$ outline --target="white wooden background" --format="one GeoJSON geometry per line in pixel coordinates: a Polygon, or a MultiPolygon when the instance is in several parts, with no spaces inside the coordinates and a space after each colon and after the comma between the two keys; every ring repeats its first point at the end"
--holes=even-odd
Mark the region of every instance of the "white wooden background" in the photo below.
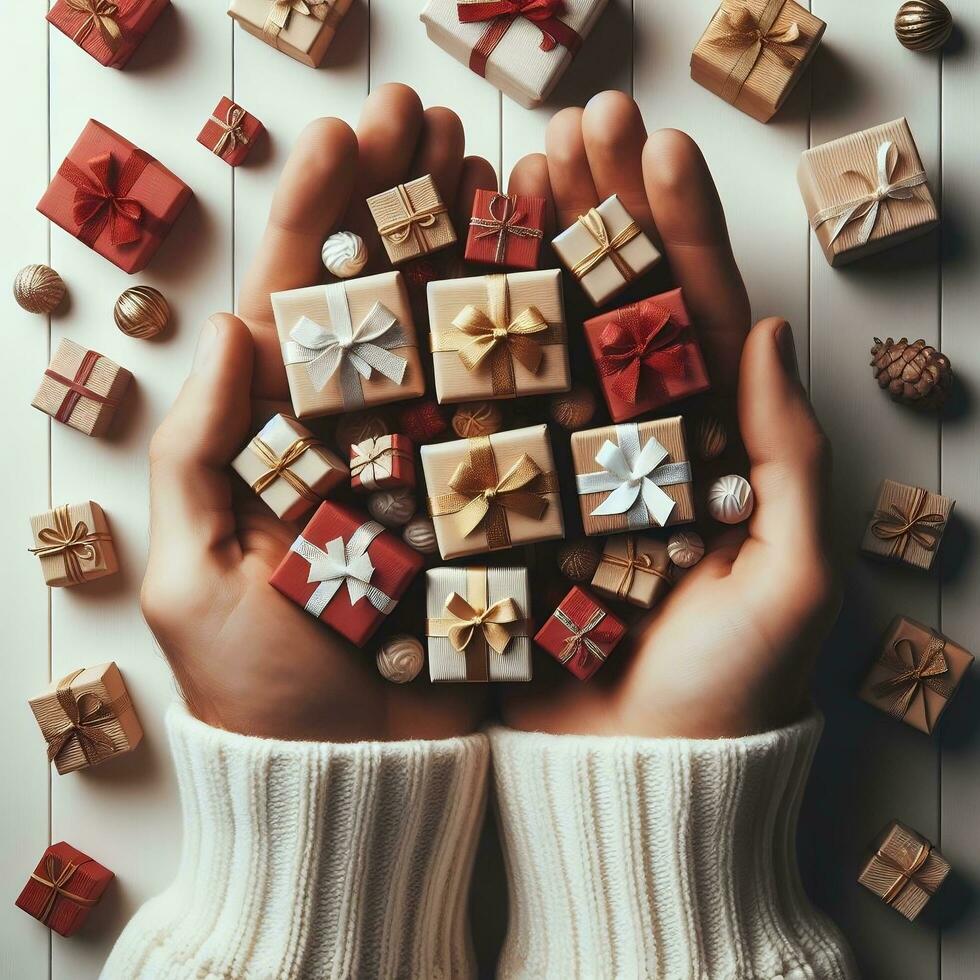
{"type": "Polygon", "coordinates": [[[932,740],[872,712],[851,695],[878,632],[897,611],[937,625],[975,651],[980,645],[980,561],[973,548],[980,502],[976,397],[980,347],[974,340],[980,295],[975,263],[980,219],[976,158],[980,126],[976,110],[980,4],[950,0],[961,32],[943,58],[907,54],[894,40],[891,23],[898,0],[812,0],[812,9],[830,25],[811,74],[769,127],[742,116],[689,80],[688,57],[716,0],[614,0],[548,107],[530,113],[518,107],[430,45],[417,18],[421,0],[356,0],[321,71],[309,70],[232,27],[221,0],[176,0],[124,73],[102,68],[44,22],[46,0],[2,0],[6,43],[0,69],[3,115],[1,282],[29,261],[49,261],[70,283],[71,306],[49,323],[3,301],[2,343],[7,367],[0,390],[4,459],[0,498],[0,589],[4,628],[0,728],[0,978],[92,978],[128,915],[172,875],[180,843],[178,804],[161,721],[174,684],[138,612],[137,593],[147,545],[145,446],[185,374],[199,326],[211,312],[231,308],[239,280],[258,239],[276,177],[298,132],[315,115],[333,114],[355,123],[365,94],[390,79],[413,84],[428,105],[447,100],[465,122],[469,152],[484,154],[504,173],[523,153],[541,149],[548,115],[609,86],[634,92],[650,127],[683,127],[700,141],[722,193],[756,315],[783,314],[794,323],[804,375],[836,453],[834,543],[847,567],[847,602],[821,668],[817,691],[830,723],[804,813],[801,847],[812,893],[843,923],[868,977],[886,980],[967,980],[977,977],[980,952],[977,683],[970,680],[951,713],[943,738],[932,740]],[[159,157],[190,184],[197,197],[141,281],[163,289],[177,313],[176,331],[159,344],[126,339],[111,324],[112,301],[132,280],[34,213],[34,203],[88,117],[95,116],[159,157]],[[905,114],[943,207],[943,233],[843,271],[832,271],[810,239],[793,177],[799,154],[809,145],[905,114]],[[147,732],[139,752],[90,773],[51,778],[26,700],[68,669],[111,658],[120,662],[147,732]],[[941,489],[959,500],[941,577],[871,566],[856,558],[856,546],[877,482],[884,475],[941,489]],[[124,422],[108,440],[90,441],[28,407],[50,349],[68,335],[130,367],[139,382],[124,422]],[[912,927],[853,883],[864,846],[892,816],[916,826],[939,844],[957,871],[927,920],[912,927]],[[112,516],[123,574],[83,589],[46,591],[29,553],[28,515],[55,503],[99,500],[112,516]],[[18,890],[47,841],[67,839],[116,870],[119,880],[82,934],[65,942],[12,906],[18,890]],[[874,388],[866,358],[873,335],[907,334],[940,343],[957,368],[964,390],[943,424],[897,409],[874,388]],[[223,93],[232,96],[266,122],[272,141],[253,164],[233,172],[194,142],[202,121],[223,93]]]}

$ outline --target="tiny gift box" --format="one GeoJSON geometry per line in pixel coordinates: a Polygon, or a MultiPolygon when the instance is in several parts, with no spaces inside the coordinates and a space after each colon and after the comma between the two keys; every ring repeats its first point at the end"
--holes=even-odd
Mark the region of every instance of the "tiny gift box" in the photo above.
{"type": "Polygon", "coordinates": [[[890,625],[883,640],[881,649],[860,689],[860,697],[869,704],[928,734],[932,732],[974,661],[973,655],[959,645],[926,626],[903,616],[897,616],[890,625]]]}
{"type": "Polygon", "coordinates": [[[330,502],[321,505],[271,577],[270,584],[284,595],[358,646],[363,646],[391,612],[423,565],[422,557],[379,524],[348,507],[330,502]]]}
{"type": "Polygon", "coordinates": [[[644,535],[627,534],[612,536],[606,539],[600,561],[591,582],[593,588],[606,596],[648,609],[663,597],[673,584],[672,568],[665,541],[644,535]]]}
{"type": "Polygon", "coordinates": [[[298,519],[319,503],[336,486],[348,478],[349,468],[338,456],[329,450],[306,428],[288,416],[277,414],[271,418],[232,462],[232,467],[282,520],[298,519]]]}
{"type": "Polygon", "coordinates": [[[87,855],[63,841],[49,846],[16,901],[18,907],[63,937],[70,937],[80,929],[114,877],[112,872],[87,855]]]}
{"type": "Polygon", "coordinates": [[[606,535],[618,532],[686,523],[695,520],[692,475],[681,417],[652,421],[630,422],[572,433],[571,449],[584,530],[587,535],[606,535]]]}
{"type": "Polygon", "coordinates": [[[344,16],[350,8],[352,0],[230,0],[227,14],[247,32],[307,66],[318,67],[322,61],[344,16]]]}
{"type": "Polygon", "coordinates": [[[132,378],[131,373],[103,355],[83,347],[64,337],[56,349],[32,402],[33,406],[56,420],[91,436],[99,436],[107,432],[132,378]]]}
{"type": "Polygon", "coordinates": [[[838,266],[891,247],[928,232],[939,225],[939,213],[928,186],[926,174],[907,120],[902,118],[815,147],[804,152],[798,169],[797,178],[810,223],[818,242],[831,266],[838,266]]]}
{"type": "Polygon", "coordinates": [[[388,273],[271,294],[271,301],[277,326],[294,411],[298,418],[340,413],[417,397],[424,393],[425,384],[407,290],[399,272],[388,273]]]}
{"type": "Polygon", "coordinates": [[[170,0],[56,0],[46,17],[47,21],[77,44],[102,65],[115,68],[123,68],[168,5],[170,0]]]}
{"type": "Polygon", "coordinates": [[[696,82],[747,114],[762,122],[768,122],[779,109],[801,77],[819,45],[826,27],[825,23],[793,0],[724,0],[693,51],[691,62],[691,77],[696,82]]]}
{"type": "Polygon", "coordinates": [[[943,856],[927,839],[897,821],[891,824],[882,835],[880,844],[861,870],[857,881],[909,920],[914,920],[943,883],[952,868],[943,856]]]}
{"type": "Polygon", "coordinates": [[[575,586],[567,594],[535,636],[535,642],[546,650],[571,673],[581,680],[587,680],[601,667],[626,633],[625,624],[587,591],[575,586]]]}
{"type": "Polygon", "coordinates": [[[113,574],[118,570],[117,557],[104,511],[96,502],[89,501],[78,504],[61,506],[31,517],[34,546],[29,550],[38,557],[45,583],[50,587],[72,586],[113,574]]]}
{"type": "Polygon", "coordinates": [[[887,479],[881,484],[873,514],[865,533],[861,546],[862,551],[873,556],[910,565],[925,570],[931,570],[955,502],[946,496],[887,479]]]}
{"type": "Polygon", "coordinates": [[[369,438],[350,446],[351,487],[355,492],[369,493],[379,489],[414,488],[416,483],[413,444],[409,438],[400,434],[390,434],[369,438]]]}
{"type": "Polygon", "coordinates": [[[439,403],[447,403],[551,393],[568,390],[571,382],[560,270],[549,270],[444,280],[431,283],[427,290],[436,393],[439,403]]]}
{"type": "Polygon", "coordinates": [[[617,195],[613,195],[580,217],[552,241],[556,253],[596,306],[604,304],[660,260],[660,254],[623,205],[617,195]]]}
{"type": "Polygon", "coordinates": [[[258,139],[264,131],[264,126],[257,118],[224,96],[220,101],[197,137],[197,141],[232,167],[237,166],[244,162],[258,139]]]}
{"type": "Polygon", "coordinates": [[[428,570],[426,574],[426,629],[430,678],[432,682],[525,682],[531,680],[530,599],[527,569],[513,567],[447,567],[428,570]]]}
{"type": "Polygon", "coordinates": [[[60,775],[93,766],[134,749],[142,739],[143,731],[120,672],[115,663],[110,662],[87,668],[78,669],[51,684],[47,690],[30,700],[29,704],[47,744],[48,761],[53,761],[60,775]]]}
{"type": "Polygon", "coordinates": [[[604,397],[612,419],[617,422],[626,421],[675,401],[707,391],[710,386],[702,354],[680,288],[588,319],[584,325],[585,334],[600,380],[604,397]]]}
{"type": "Polygon", "coordinates": [[[431,175],[426,175],[368,198],[367,203],[392,265],[435,252],[454,244],[457,239],[448,212],[431,175]]]}
{"type": "Polygon", "coordinates": [[[606,6],[607,0],[429,0],[421,16],[430,40],[525,108],[535,108],[545,100],[569,65],[606,6]]]}
{"type": "Polygon", "coordinates": [[[152,156],[97,121],[89,120],[38,203],[37,210],[68,233],[129,274],[139,272],[149,263],[192,195],[190,188],[152,156]]]}
{"type": "Polygon", "coordinates": [[[544,198],[521,194],[504,194],[491,190],[478,189],[475,194],[465,250],[465,260],[526,270],[538,269],[543,233],[546,202],[544,198]]]}
{"type": "Polygon", "coordinates": [[[558,479],[546,425],[540,425],[484,436],[423,446],[421,450],[422,465],[428,494],[428,503],[441,556],[448,559],[564,537],[564,529],[558,479]]]}

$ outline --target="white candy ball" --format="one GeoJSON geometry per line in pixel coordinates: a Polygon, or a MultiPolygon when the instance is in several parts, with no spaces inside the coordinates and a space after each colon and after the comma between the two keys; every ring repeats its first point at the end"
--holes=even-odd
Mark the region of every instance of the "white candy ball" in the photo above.
{"type": "Polygon", "coordinates": [[[368,262],[368,252],[361,237],[351,232],[341,231],[330,236],[323,245],[321,254],[323,263],[330,274],[339,278],[353,278],[362,272],[368,262]]]}
{"type": "Polygon", "coordinates": [[[410,520],[406,525],[403,532],[403,538],[408,545],[423,554],[434,554],[437,550],[437,543],[433,521],[426,517],[417,517],[410,520]]]}
{"type": "Polygon", "coordinates": [[[424,650],[422,644],[417,638],[407,635],[399,635],[389,638],[378,650],[376,656],[377,667],[382,676],[393,683],[402,684],[412,681],[420,672],[424,665],[424,650]]]}
{"type": "Polygon", "coordinates": [[[667,546],[667,554],[672,563],[680,568],[689,568],[694,566],[704,557],[705,547],[703,540],[697,533],[689,531],[680,531],[675,533],[669,538],[667,546]]]}
{"type": "Polygon", "coordinates": [[[709,489],[707,503],[709,513],[716,520],[722,523],[732,525],[741,523],[748,519],[754,509],[754,494],[750,485],[746,479],[738,475],[729,475],[716,480],[709,489]]]}
{"type": "Polygon", "coordinates": [[[417,508],[416,500],[410,491],[403,488],[377,491],[369,495],[367,505],[368,511],[372,517],[380,523],[388,527],[399,527],[407,523],[414,514],[417,508]]]}

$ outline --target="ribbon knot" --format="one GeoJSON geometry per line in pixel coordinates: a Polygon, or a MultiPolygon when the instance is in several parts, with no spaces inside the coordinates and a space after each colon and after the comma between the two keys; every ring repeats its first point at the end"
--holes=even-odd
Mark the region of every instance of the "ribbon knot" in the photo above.
{"type": "Polygon", "coordinates": [[[618,251],[640,234],[640,227],[632,220],[614,236],[610,236],[602,214],[598,209],[593,208],[577,219],[596,243],[596,247],[576,263],[571,270],[573,276],[580,281],[607,258],[612,262],[626,283],[636,279],[637,273],[618,251]]]}
{"type": "Polygon", "coordinates": [[[38,917],[41,922],[46,924],[59,896],[82,908],[89,908],[94,906],[97,900],[84,897],[67,890],[67,886],[78,870],[79,866],[69,860],[62,864],[60,858],[50,852],[44,859],[44,874],[32,873],[30,879],[51,890],[38,917]]]}
{"type": "Polygon", "coordinates": [[[938,884],[923,874],[926,865],[932,853],[932,846],[929,842],[922,840],[914,854],[907,854],[904,850],[899,854],[893,854],[884,846],[876,850],[875,858],[895,875],[895,879],[882,895],[882,900],[889,905],[894,905],[909,885],[916,886],[928,895],[934,894],[938,884]]]}
{"type": "MultiPolygon", "coordinates": [[[[884,699],[886,710],[900,720],[906,716],[918,694],[924,695],[924,688],[928,687],[947,700],[952,694],[949,675],[949,664],[945,651],[945,639],[933,633],[920,657],[914,644],[908,638],[901,638],[888,648],[879,661],[881,666],[892,672],[892,676],[874,685],[872,692],[875,696],[884,699]]],[[[931,728],[931,723],[927,716],[926,721],[931,728]]]]}
{"type": "Polygon", "coordinates": [[[56,690],[56,699],[64,717],[64,724],[59,728],[46,734],[48,762],[55,761],[74,741],[80,746],[86,762],[90,765],[103,761],[115,752],[115,745],[111,736],[99,726],[117,719],[119,713],[128,705],[128,697],[121,698],[114,702],[107,704],[93,692],[85,692],[77,697],[70,687],[83,671],[79,669],[63,678],[58,684],[56,690]]]}
{"type": "Polygon", "coordinates": [[[476,608],[454,591],[446,600],[445,609],[454,623],[448,630],[448,637],[455,650],[463,654],[478,636],[495,652],[504,654],[513,637],[508,626],[522,621],[521,612],[515,600],[509,597],[485,608],[476,608]]]}
{"type": "Polygon", "coordinates": [[[333,10],[332,3],[325,0],[271,0],[271,7],[262,31],[277,40],[282,31],[286,29],[293,13],[313,18],[321,22],[327,22],[333,10]]]}
{"type": "Polygon", "coordinates": [[[227,148],[234,150],[239,144],[245,145],[249,144],[249,138],[245,133],[242,125],[247,114],[245,110],[231,102],[223,120],[212,113],[209,120],[219,127],[220,135],[212,150],[217,156],[222,156],[227,148]]]}
{"type": "Polygon", "coordinates": [[[516,196],[494,194],[487,206],[488,218],[480,217],[472,217],[470,225],[479,230],[475,233],[477,241],[496,236],[497,241],[494,262],[499,265],[505,263],[506,254],[507,236],[512,235],[516,237],[541,239],[544,235],[541,229],[520,224],[527,216],[525,211],[520,208],[516,196]]]}
{"type": "Polygon", "coordinates": [[[590,635],[597,629],[606,616],[605,611],[597,607],[583,626],[578,624],[560,607],[553,614],[555,619],[570,633],[564,640],[558,658],[560,663],[567,664],[579,654],[579,664],[584,668],[587,664],[590,656],[595,657],[603,664],[607,659],[607,654],[590,635]]]}
{"type": "Polygon", "coordinates": [[[425,230],[434,227],[440,215],[446,212],[446,207],[435,192],[431,190],[431,200],[417,206],[413,201],[405,185],[399,184],[391,192],[397,195],[401,211],[400,215],[382,223],[378,228],[379,235],[395,245],[404,245],[410,236],[414,236],[416,248],[419,255],[429,251],[425,230]]]}
{"type": "Polygon", "coordinates": [[[947,519],[940,513],[924,513],[927,496],[925,489],[916,488],[916,495],[906,512],[896,503],[892,503],[887,509],[877,511],[871,524],[871,533],[881,541],[891,541],[891,556],[902,558],[910,541],[929,551],[936,550],[947,519]]]}
{"type": "Polygon", "coordinates": [[[65,0],[66,5],[71,9],[84,15],[84,19],[73,36],[73,40],[81,45],[93,30],[97,30],[103,42],[110,51],[115,53],[121,44],[123,33],[117,19],[119,15],[118,4],[112,0],[65,0]]]}
{"type": "Polygon", "coordinates": [[[110,538],[107,533],[91,531],[84,521],[71,522],[67,506],[60,506],[52,512],[53,527],[42,528],[37,535],[40,546],[28,550],[40,558],[61,556],[64,561],[66,577],[73,585],[85,581],[85,573],[81,563],[96,561],[99,555],[97,544],[110,538]]]}
{"type": "Polygon", "coordinates": [[[304,480],[292,471],[291,467],[298,463],[308,450],[322,444],[314,436],[308,436],[294,440],[280,456],[266,442],[257,435],[251,441],[250,448],[266,467],[266,471],[251,484],[253,490],[260,495],[278,479],[282,479],[303,498],[311,502],[317,502],[320,498],[304,480]]]}

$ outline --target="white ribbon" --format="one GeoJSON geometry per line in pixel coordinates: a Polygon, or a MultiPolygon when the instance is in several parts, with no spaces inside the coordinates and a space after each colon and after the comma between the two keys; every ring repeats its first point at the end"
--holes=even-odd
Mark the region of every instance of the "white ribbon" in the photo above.
{"type": "Polygon", "coordinates": [[[368,521],[356,529],[347,542],[341,536],[327,542],[324,549],[301,536],[294,541],[290,550],[299,555],[310,564],[308,583],[318,582],[317,586],[305,605],[306,611],[316,617],[320,616],[342,586],[346,586],[351,605],[365,598],[382,613],[388,615],[398,603],[371,583],[375,569],[368,552],[369,545],[384,529],[378,522],[368,521]]]}
{"type": "Polygon", "coordinates": [[[826,208],[813,215],[811,222],[814,229],[831,220],[838,219],[829,242],[834,242],[851,222],[863,218],[857,241],[857,245],[865,245],[870,239],[879,217],[882,203],[887,200],[908,200],[917,197],[914,188],[927,182],[926,174],[921,170],[897,182],[891,181],[900,157],[899,149],[893,141],[884,141],[878,147],[876,159],[876,172],[877,186],[873,187],[865,175],[857,171],[849,170],[844,175],[854,175],[861,178],[870,189],[869,193],[859,198],[826,208]]]}
{"type": "Polygon", "coordinates": [[[352,321],[345,288],[340,282],[324,286],[329,322],[327,327],[304,315],[290,331],[290,340],[282,345],[284,364],[305,364],[310,381],[317,391],[321,391],[338,372],[344,409],[363,408],[364,401],[360,378],[369,381],[374,370],[397,384],[402,384],[408,360],[390,351],[411,345],[404,329],[393,313],[378,301],[355,328],[352,321]]]}
{"type": "Polygon", "coordinates": [[[692,482],[690,462],[662,463],[670,454],[655,437],[650,437],[641,450],[638,425],[634,422],[615,426],[619,446],[607,440],[594,458],[602,469],[598,472],[575,476],[579,495],[608,491],[608,496],[590,513],[595,516],[626,514],[629,528],[634,529],[666,525],[676,503],[660,487],[692,482]]]}

